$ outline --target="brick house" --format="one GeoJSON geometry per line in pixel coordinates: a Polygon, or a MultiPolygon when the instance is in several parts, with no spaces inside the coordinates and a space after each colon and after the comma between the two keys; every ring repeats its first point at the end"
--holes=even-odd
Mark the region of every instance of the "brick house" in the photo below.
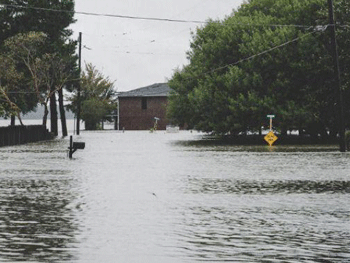
{"type": "Polygon", "coordinates": [[[159,83],[126,92],[122,92],[118,94],[119,104],[119,128],[127,130],[149,130],[154,127],[155,118],[160,119],[157,121],[158,125],[157,130],[165,130],[168,123],[166,116],[166,107],[170,90],[169,86],[165,83],[159,83]]]}

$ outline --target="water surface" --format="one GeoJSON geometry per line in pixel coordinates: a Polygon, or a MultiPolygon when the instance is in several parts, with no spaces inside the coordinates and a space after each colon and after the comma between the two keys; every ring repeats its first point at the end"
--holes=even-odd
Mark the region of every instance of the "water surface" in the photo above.
{"type": "Polygon", "coordinates": [[[22,146],[0,148],[0,262],[7,262],[210,262],[348,262],[350,257],[349,196],[350,192],[350,157],[348,153],[339,153],[337,147],[299,147],[235,146],[200,143],[202,135],[197,133],[183,132],[175,134],[140,132],[108,132],[83,132],[74,140],[86,142],[85,150],[75,152],[71,161],[67,156],[68,138],[22,146]]]}

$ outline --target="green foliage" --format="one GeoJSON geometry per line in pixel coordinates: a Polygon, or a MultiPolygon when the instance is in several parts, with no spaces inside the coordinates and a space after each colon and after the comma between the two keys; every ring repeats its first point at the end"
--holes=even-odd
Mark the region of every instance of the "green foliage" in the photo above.
{"type": "Polygon", "coordinates": [[[38,58],[39,51],[45,41],[46,36],[41,33],[31,32],[27,34],[19,34],[6,40],[4,44],[3,52],[0,56],[2,62],[0,67],[1,89],[5,104],[3,107],[5,108],[4,114],[6,118],[12,115],[19,115],[20,112],[25,113],[33,109],[37,105],[38,101],[31,84],[34,81],[33,74],[36,75],[36,69],[30,70],[32,65],[38,58]]]}
{"type": "Polygon", "coordinates": [[[0,11],[0,18],[7,23],[1,24],[2,32],[0,42],[2,42],[6,39],[19,33],[29,32],[30,31],[43,32],[48,35],[52,48],[58,40],[69,37],[73,33],[69,28],[68,30],[69,25],[75,22],[74,18],[74,12],[69,11],[74,11],[74,0],[65,0],[61,1],[53,0],[40,1],[36,0],[1,0],[1,3],[5,5],[0,11]],[[47,11],[43,9],[50,9],[68,11],[68,12],[59,12],[47,11]]]}
{"type": "Polygon", "coordinates": [[[101,100],[95,97],[91,98],[82,102],[81,111],[81,117],[85,122],[85,129],[88,130],[95,130],[99,129],[99,124],[102,120],[106,118],[104,117],[116,108],[105,100],[101,100]]]}
{"type": "Polygon", "coordinates": [[[75,50],[77,42],[69,39],[72,34],[72,30],[67,28],[74,22],[74,0],[66,0],[62,1],[52,0],[41,1],[33,0],[1,0],[1,3],[5,5],[4,7],[0,9],[0,30],[0,46],[9,38],[19,34],[19,33],[24,34],[31,32],[42,32],[46,37],[45,45],[42,45],[40,49],[41,54],[49,53],[50,54],[59,54],[61,58],[65,60],[69,70],[73,72],[77,71],[75,50]],[[56,12],[44,10],[45,9],[50,9],[68,11],[66,12],[56,12]]]}
{"type": "MultiPolygon", "coordinates": [[[[21,92],[19,93],[10,93],[15,95],[8,94],[12,101],[16,103],[24,114],[25,113],[34,110],[38,102],[36,94],[27,93],[33,84],[33,74],[23,60],[23,52],[27,52],[31,57],[41,59],[46,54],[50,54],[60,58],[61,62],[65,65],[64,76],[71,75],[73,79],[78,79],[77,68],[75,51],[77,42],[71,40],[72,30],[68,29],[69,25],[75,22],[74,18],[74,0],[65,0],[61,1],[51,0],[44,1],[30,0],[1,0],[2,6],[0,10],[0,50],[1,54],[8,53],[9,46],[12,47],[12,55],[13,59],[21,58],[15,62],[16,70],[22,74],[22,80],[11,88],[21,92]],[[45,36],[45,40],[35,46],[35,42],[39,38],[45,36]],[[21,49],[23,47],[22,40],[26,40],[26,47],[31,47],[27,50],[21,49]],[[47,9],[63,10],[69,12],[62,12],[48,11],[47,9]],[[15,52],[16,48],[19,53],[15,52]],[[17,48],[16,43],[19,45],[17,48]]],[[[52,82],[51,90],[54,91],[60,84],[61,79],[52,82]]],[[[71,88],[73,81],[66,80],[65,84],[66,88],[71,88]]],[[[51,122],[53,124],[53,117],[51,122]]]]}
{"type": "MultiPolygon", "coordinates": [[[[80,94],[81,108],[81,117],[85,122],[85,128],[88,130],[94,130],[98,129],[100,122],[104,120],[109,120],[111,118],[107,116],[112,114],[117,108],[116,92],[113,87],[114,83],[109,80],[109,78],[105,78],[92,64],[86,64],[86,70],[82,73],[81,82],[81,90],[80,94]]],[[[77,114],[78,108],[78,104],[79,100],[77,92],[74,92],[73,96],[69,97],[71,103],[68,108],[77,114]]]]}
{"type": "Polygon", "coordinates": [[[22,77],[15,69],[15,65],[12,60],[8,57],[4,56],[0,56],[0,77],[1,81],[0,90],[0,116],[9,117],[9,116],[18,114],[20,110],[18,105],[13,101],[19,101],[19,96],[14,95],[12,92],[17,92],[16,86],[22,77]]]}
{"type": "MultiPolygon", "coordinates": [[[[35,105],[39,103],[44,106],[46,110],[43,119],[43,125],[46,125],[46,120],[48,111],[47,107],[51,96],[56,92],[63,88],[70,76],[65,61],[56,54],[42,54],[41,49],[45,46],[47,38],[46,34],[35,32],[31,32],[23,34],[19,34],[6,40],[4,44],[4,52],[3,59],[6,63],[6,68],[2,67],[2,78],[6,84],[6,89],[2,89],[4,98],[6,98],[7,104],[11,106],[10,109],[15,109],[18,115],[20,111],[26,112],[22,109],[26,109],[26,103],[30,102],[35,105]],[[30,101],[25,99],[24,94],[28,99],[28,95],[31,95],[30,101]]],[[[8,114],[13,114],[10,110],[8,114]]]]}
{"type": "MultiPolygon", "coordinates": [[[[190,63],[175,72],[169,83],[173,91],[170,97],[168,116],[173,122],[181,125],[186,124],[199,130],[223,134],[228,133],[235,134],[261,130],[262,126],[268,126],[266,115],[271,113],[277,115],[274,123],[283,133],[291,129],[297,129],[316,136],[319,132],[322,136],[328,130],[335,135],[335,111],[336,99],[334,95],[333,81],[334,77],[332,57],[330,51],[328,31],[318,25],[328,25],[328,6],[325,0],[250,0],[223,21],[210,21],[194,33],[188,57],[190,63]]],[[[350,62],[346,50],[349,45],[349,29],[339,27],[339,47],[344,53],[340,56],[342,68],[348,69],[350,62]]],[[[349,14],[350,6],[349,1],[337,0],[335,5],[338,20],[345,22],[349,14]]],[[[344,91],[348,92],[349,71],[343,71],[344,91]]],[[[349,114],[349,107],[345,110],[349,114]]]]}

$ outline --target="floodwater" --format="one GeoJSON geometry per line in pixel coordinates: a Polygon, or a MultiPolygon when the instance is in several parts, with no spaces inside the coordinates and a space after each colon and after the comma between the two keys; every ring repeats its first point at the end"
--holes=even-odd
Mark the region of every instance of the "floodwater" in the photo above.
{"type": "Polygon", "coordinates": [[[67,156],[69,138],[20,146],[0,148],[0,262],[180,262],[350,262],[350,153],[339,153],[337,147],[280,147],[269,148],[265,146],[227,146],[200,142],[202,135],[198,133],[182,132],[170,135],[160,131],[153,133],[145,131],[124,133],[115,131],[93,132],[83,131],[80,136],[75,136],[73,140],[86,142],[86,149],[75,152],[71,161],[67,156]]]}

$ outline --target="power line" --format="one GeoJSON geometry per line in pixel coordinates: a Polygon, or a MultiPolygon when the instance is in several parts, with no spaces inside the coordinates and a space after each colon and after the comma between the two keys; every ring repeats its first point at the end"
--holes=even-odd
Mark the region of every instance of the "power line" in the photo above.
{"type": "Polygon", "coordinates": [[[241,63],[252,59],[268,53],[276,49],[278,49],[287,45],[295,42],[310,35],[320,31],[324,32],[327,28],[330,25],[328,25],[321,28],[321,27],[317,30],[291,40],[269,49],[259,53],[246,58],[244,58],[240,60],[233,63],[228,64],[224,66],[219,67],[206,72],[198,75],[194,77],[188,77],[188,79],[194,78],[196,77],[205,76],[214,72],[222,70],[241,63]]]}
{"type": "Polygon", "coordinates": [[[114,18],[131,19],[142,20],[159,21],[166,22],[187,23],[193,23],[202,24],[206,23],[205,21],[191,20],[172,19],[166,18],[149,17],[133,16],[124,15],[112,14],[103,14],[99,13],[85,12],[73,11],[56,9],[46,8],[35,7],[16,5],[4,4],[0,4],[1,5],[7,8],[13,8],[30,9],[42,11],[58,12],[67,13],[68,13],[91,16],[110,17],[114,18]]]}
{"type": "MultiPolygon", "coordinates": [[[[224,66],[216,68],[206,72],[193,77],[189,77],[184,79],[189,79],[198,78],[198,77],[207,75],[215,72],[241,63],[252,59],[268,53],[274,50],[278,49],[287,45],[295,42],[301,39],[320,31],[324,32],[327,28],[330,25],[327,25],[317,30],[304,35],[296,38],[264,51],[259,53],[240,60],[233,63],[228,64],[224,66]]],[[[12,91],[6,93],[12,94],[33,93],[35,92],[16,91],[12,91]]]]}
{"type": "MultiPolygon", "coordinates": [[[[187,20],[167,18],[148,17],[136,16],[123,15],[113,14],[108,14],[88,12],[74,11],[58,9],[46,8],[27,6],[16,5],[10,4],[0,4],[6,8],[11,8],[30,9],[34,10],[51,12],[66,13],[76,14],[90,16],[108,17],[115,18],[128,19],[141,20],[158,21],[165,22],[186,23],[206,24],[209,21],[191,20],[187,20]]],[[[301,25],[291,24],[287,25],[271,24],[243,23],[238,22],[234,25],[239,26],[250,26],[259,27],[263,26],[270,27],[289,27],[304,28],[309,29],[318,27],[319,25],[314,26],[306,25],[301,25]]],[[[338,25],[341,27],[349,27],[349,25],[338,25]]]]}
{"type": "MultiPolygon", "coordinates": [[[[183,20],[163,18],[146,17],[132,16],[121,15],[111,14],[103,14],[87,12],[78,12],[74,11],[64,10],[45,8],[33,7],[16,5],[4,4],[0,4],[6,8],[13,8],[30,9],[49,12],[59,12],[77,14],[92,16],[99,16],[117,18],[131,19],[146,20],[159,21],[168,22],[191,23],[207,23],[203,21],[187,20],[183,20]]],[[[246,58],[240,60],[234,63],[229,64],[224,66],[213,69],[200,75],[206,75],[238,64],[243,62],[265,54],[289,44],[297,41],[302,38],[319,31],[324,31],[329,25],[324,26],[322,25],[311,26],[301,25],[284,25],[270,24],[241,23],[237,23],[236,26],[254,26],[285,27],[289,27],[304,28],[308,30],[312,29],[316,30],[301,37],[296,38],[292,40],[270,49],[246,58]]],[[[349,25],[338,25],[339,27],[348,28],[350,27],[349,25]]],[[[142,54],[153,55],[153,53],[143,53],[139,52],[138,54],[142,54]]],[[[132,53],[127,51],[127,54],[132,53]]]]}

